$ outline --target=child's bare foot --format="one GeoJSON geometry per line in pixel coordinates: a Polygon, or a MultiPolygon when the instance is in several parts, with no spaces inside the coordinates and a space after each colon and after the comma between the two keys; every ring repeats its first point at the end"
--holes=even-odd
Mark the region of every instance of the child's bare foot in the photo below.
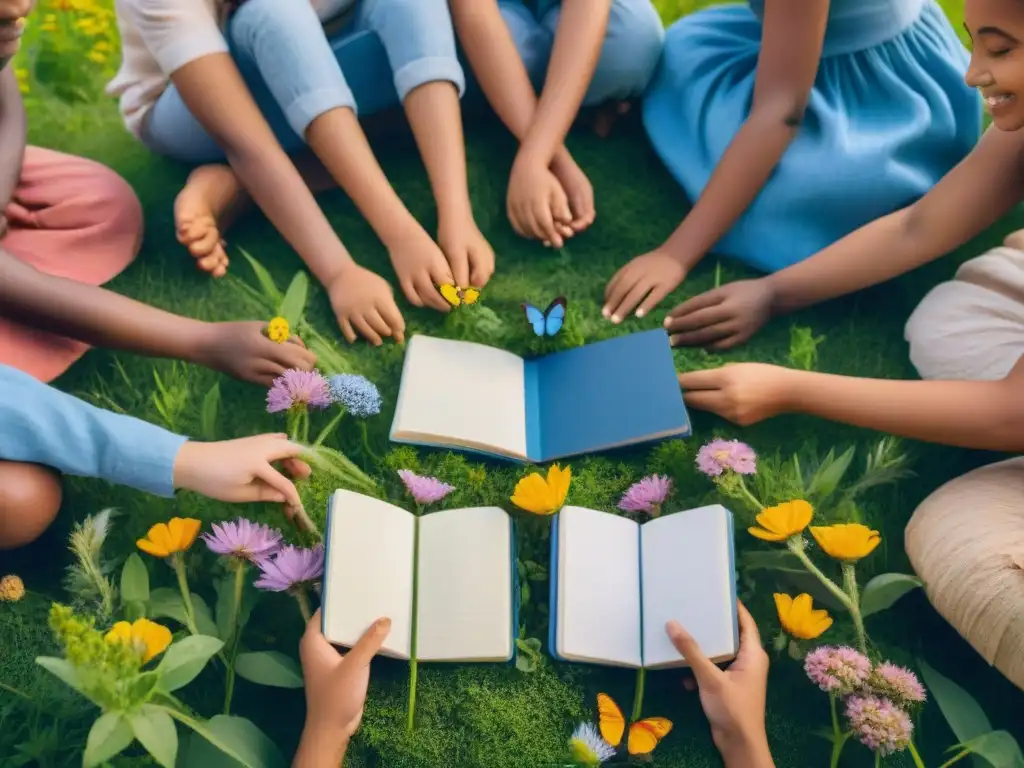
{"type": "Polygon", "coordinates": [[[573,218],[569,225],[573,232],[578,233],[584,230],[592,224],[596,216],[593,188],[587,176],[574,160],[566,152],[552,164],[551,170],[561,185],[567,197],[573,218]]]}
{"type": "Polygon", "coordinates": [[[226,273],[229,263],[222,232],[228,221],[248,199],[232,169],[228,165],[212,164],[196,168],[190,175],[183,190],[177,196],[174,206],[175,223],[177,239],[187,248],[196,261],[198,268],[209,273],[216,278],[223,277],[226,273]]]}
{"type": "Polygon", "coordinates": [[[592,126],[595,133],[602,138],[607,138],[610,134],[615,123],[618,119],[628,114],[631,108],[630,102],[626,101],[619,101],[610,103],[599,107],[594,117],[592,126]]]}
{"type": "Polygon", "coordinates": [[[1019,250],[1024,251],[1024,228],[1010,233],[1004,240],[1003,244],[1007,247],[1019,250]]]}

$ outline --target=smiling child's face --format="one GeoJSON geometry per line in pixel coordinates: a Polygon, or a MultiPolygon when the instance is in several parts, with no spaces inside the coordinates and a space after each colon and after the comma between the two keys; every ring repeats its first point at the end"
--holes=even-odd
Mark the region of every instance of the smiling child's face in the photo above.
{"type": "Polygon", "coordinates": [[[965,0],[965,25],[973,42],[970,65],[965,78],[968,85],[979,89],[996,127],[1002,130],[1015,131],[1024,127],[1024,0],[965,0]]]}

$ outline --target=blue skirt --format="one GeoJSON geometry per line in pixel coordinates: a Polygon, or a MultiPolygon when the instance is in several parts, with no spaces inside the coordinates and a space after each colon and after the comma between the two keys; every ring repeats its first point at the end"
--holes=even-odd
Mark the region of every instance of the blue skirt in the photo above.
{"type": "MultiPolygon", "coordinates": [[[[963,81],[969,57],[938,5],[928,0],[908,27],[867,47],[851,51],[850,30],[828,30],[824,52],[801,128],[757,198],[713,250],[762,271],[774,272],[804,259],[865,224],[915,201],[970,152],[982,133],[981,97],[963,81]],[[829,40],[842,41],[829,51],[829,40]]],[[[727,147],[748,116],[752,100],[762,29],[760,19],[748,5],[714,7],[682,18],[667,31],[662,62],[643,103],[643,121],[654,148],[692,201],[701,193],[727,147]]]]}

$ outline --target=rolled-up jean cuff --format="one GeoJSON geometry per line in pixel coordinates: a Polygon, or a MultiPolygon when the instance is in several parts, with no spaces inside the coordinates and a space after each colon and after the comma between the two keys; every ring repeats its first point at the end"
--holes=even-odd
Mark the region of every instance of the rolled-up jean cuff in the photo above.
{"type": "Polygon", "coordinates": [[[442,57],[430,57],[418,59],[403,66],[394,73],[394,83],[400,102],[404,102],[407,95],[416,88],[429,82],[444,81],[452,82],[456,86],[460,99],[464,94],[466,85],[464,72],[457,58],[444,56],[442,57]]]}
{"type": "Polygon", "coordinates": [[[284,113],[292,130],[305,141],[306,131],[311,123],[319,116],[332,109],[346,107],[356,111],[356,104],[353,94],[345,83],[321,89],[304,94],[283,108],[284,113]]]}

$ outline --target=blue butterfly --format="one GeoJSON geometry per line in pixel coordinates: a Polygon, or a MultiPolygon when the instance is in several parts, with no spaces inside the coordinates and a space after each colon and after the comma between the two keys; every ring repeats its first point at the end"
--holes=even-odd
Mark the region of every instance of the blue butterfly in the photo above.
{"type": "Polygon", "coordinates": [[[534,333],[538,336],[554,336],[561,330],[566,316],[567,306],[567,299],[563,296],[553,300],[543,312],[533,305],[527,302],[522,304],[527,320],[531,325],[534,333]]]}

